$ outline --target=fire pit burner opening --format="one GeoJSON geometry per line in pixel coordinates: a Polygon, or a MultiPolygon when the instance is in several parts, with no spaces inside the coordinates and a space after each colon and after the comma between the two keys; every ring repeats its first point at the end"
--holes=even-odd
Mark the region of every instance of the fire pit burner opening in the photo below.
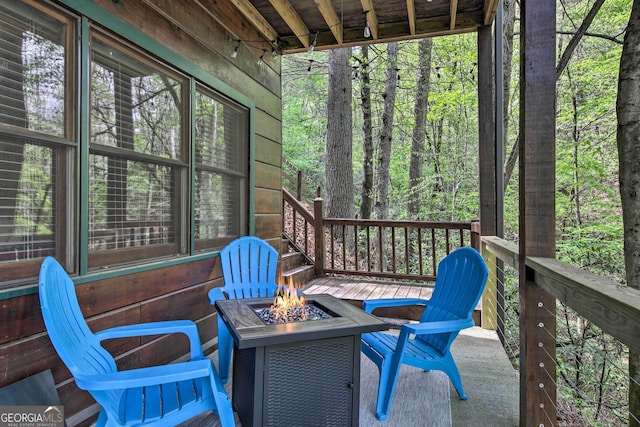
{"type": "Polygon", "coordinates": [[[265,304],[248,304],[252,309],[263,322],[268,325],[273,324],[310,321],[328,319],[339,316],[334,313],[330,310],[314,301],[306,301],[307,304],[287,307],[284,311],[280,309],[274,309],[273,305],[265,304]]]}

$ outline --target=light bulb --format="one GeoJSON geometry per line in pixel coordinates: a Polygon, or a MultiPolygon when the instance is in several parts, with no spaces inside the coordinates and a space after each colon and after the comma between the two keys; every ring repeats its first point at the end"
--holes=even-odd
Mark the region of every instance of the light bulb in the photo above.
{"type": "Polygon", "coordinates": [[[236,58],[238,54],[240,43],[238,43],[235,47],[230,56],[232,57],[230,58],[236,58]]]}
{"type": "Polygon", "coordinates": [[[367,20],[365,25],[364,32],[364,36],[365,38],[369,38],[371,37],[371,33],[369,23],[369,21],[367,20]]]}

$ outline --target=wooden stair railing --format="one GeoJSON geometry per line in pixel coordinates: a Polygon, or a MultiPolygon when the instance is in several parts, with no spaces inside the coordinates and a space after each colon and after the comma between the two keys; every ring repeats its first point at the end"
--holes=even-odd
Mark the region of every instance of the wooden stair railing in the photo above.
{"type": "Polygon", "coordinates": [[[480,232],[478,219],[467,222],[442,222],[350,219],[323,217],[323,199],[315,198],[313,212],[283,187],[283,235],[295,250],[301,252],[308,262],[315,265],[315,276],[322,276],[326,273],[414,281],[435,281],[437,263],[457,247],[468,246],[480,249],[480,232]]]}

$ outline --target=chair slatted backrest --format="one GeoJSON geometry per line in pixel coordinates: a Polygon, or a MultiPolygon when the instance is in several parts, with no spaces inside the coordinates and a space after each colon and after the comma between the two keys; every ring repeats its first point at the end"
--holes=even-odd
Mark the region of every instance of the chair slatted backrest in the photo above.
{"type": "MultiPolygon", "coordinates": [[[[478,251],[470,247],[462,247],[453,251],[439,263],[434,291],[420,320],[421,322],[454,320],[471,318],[474,310],[480,298],[485,286],[488,273],[487,267],[478,251]]],[[[453,332],[416,337],[442,350],[447,349],[459,332],[453,332]]]]}
{"type": "MultiPolygon", "coordinates": [[[[53,257],[46,257],[42,264],[39,277],[39,294],[43,319],[51,341],[61,359],[74,376],[90,375],[110,373],[117,370],[114,359],[100,344],[98,340],[89,328],[79,307],[74,284],[69,276],[59,263],[53,257]]],[[[100,393],[100,399],[108,399],[116,402],[122,390],[113,390],[100,393]]]]}
{"type": "Polygon", "coordinates": [[[222,250],[220,254],[225,290],[229,299],[266,297],[273,296],[276,279],[278,252],[265,241],[253,236],[243,236],[233,241],[222,250]]]}

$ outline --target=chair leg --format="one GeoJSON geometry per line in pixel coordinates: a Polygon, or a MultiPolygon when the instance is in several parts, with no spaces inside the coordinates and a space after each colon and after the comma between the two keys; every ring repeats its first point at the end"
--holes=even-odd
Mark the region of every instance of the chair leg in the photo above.
{"type": "Polygon", "coordinates": [[[388,382],[389,360],[383,358],[379,367],[379,383],[376,404],[376,418],[382,421],[386,420],[388,416],[388,404],[385,411],[384,405],[388,382]]]}
{"type": "Polygon", "coordinates": [[[218,392],[214,391],[215,395],[216,407],[217,411],[220,421],[221,427],[235,427],[235,420],[232,405],[226,393],[218,392]]]}
{"type": "Polygon", "coordinates": [[[388,386],[389,374],[389,369],[391,360],[382,356],[376,351],[363,342],[361,349],[363,353],[375,364],[379,372],[379,379],[376,404],[376,419],[383,421],[387,419],[389,410],[389,404],[387,404],[385,409],[385,398],[388,386]]]}
{"type": "Polygon", "coordinates": [[[378,397],[376,413],[376,418],[381,421],[385,420],[389,417],[390,408],[397,383],[399,372],[401,368],[400,357],[394,357],[392,359],[384,359],[381,370],[381,381],[378,393],[378,397]]]}
{"type": "Polygon", "coordinates": [[[443,361],[445,366],[444,365],[443,371],[448,375],[458,394],[461,400],[467,400],[468,398],[464,391],[459,371],[451,354],[450,353],[445,356],[443,361]]]}
{"type": "Polygon", "coordinates": [[[227,383],[229,378],[231,357],[233,346],[233,342],[227,327],[221,319],[218,319],[218,366],[220,379],[223,384],[227,383]]]}
{"type": "Polygon", "coordinates": [[[219,417],[221,426],[224,427],[235,427],[235,418],[231,402],[223,386],[220,378],[216,375],[215,368],[210,377],[211,387],[216,408],[215,409],[219,417]]]}

